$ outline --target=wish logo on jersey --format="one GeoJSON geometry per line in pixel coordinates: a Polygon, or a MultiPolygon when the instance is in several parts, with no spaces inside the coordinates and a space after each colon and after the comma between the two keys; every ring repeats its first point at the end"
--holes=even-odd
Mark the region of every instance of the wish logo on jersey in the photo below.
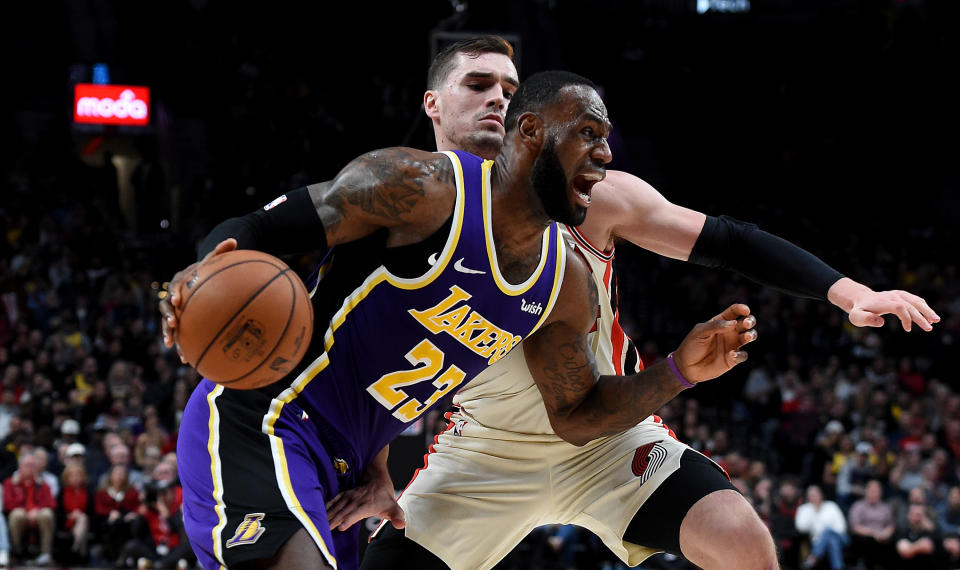
{"type": "Polygon", "coordinates": [[[637,448],[635,452],[631,467],[634,475],[641,479],[641,484],[645,483],[662,465],[667,456],[667,450],[657,442],[649,443],[637,448]]]}
{"type": "Polygon", "coordinates": [[[409,310],[410,314],[429,331],[435,334],[446,332],[476,354],[489,359],[488,363],[493,364],[505,356],[523,338],[497,326],[472,309],[470,305],[462,302],[469,300],[472,296],[460,287],[454,285],[450,287],[451,294],[434,306],[424,310],[409,310]]]}
{"type": "Polygon", "coordinates": [[[233,537],[227,540],[225,544],[227,548],[242,545],[255,543],[262,535],[267,528],[261,524],[261,520],[265,517],[265,513],[252,513],[246,515],[243,521],[239,524],[233,537]]]}

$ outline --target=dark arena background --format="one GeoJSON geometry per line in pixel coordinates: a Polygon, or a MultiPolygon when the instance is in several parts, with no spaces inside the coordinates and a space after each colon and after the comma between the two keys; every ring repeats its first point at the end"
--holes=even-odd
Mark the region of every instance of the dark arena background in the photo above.
{"type": "MultiPolygon", "coordinates": [[[[544,69],[567,69],[591,77],[601,88],[614,124],[612,167],[639,175],[674,202],[714,215],[731,214],[801,245],[851,277],[878,290],[904,289],[924,297],[942,318],[931,333],[902,331],[893,317],[880,329],[855,329],[832,305],[780,295],[733,273],[666,260],[625,243],[617,248],[622,322],[649,365],[675,348],[691,326],[736,301],[747,302],[758,317],[760,334],[748,362],[722,378],[686,392],[658,412],[682,440],[721,463],[772,530],[785,568],[799,568],[811,544],[791,518],[808,485],[818,485],[846,514],[863,491],[843,465],[868,455],[858,476],[879,478],[900,532],[907,532],[907,505],[924,503],[936,545],[932,568],[960,568],[960,377],[956,365],[960,340],[958,71],[960,67],[960,3],[950,0],[575,0],[372,2],[61,1],[5,3],[4,13],[0,177],[0,477],[5,481],[0,563],[104,568],[160,560],[183,536],[139,533],[161,494],[177,489],[175,445],[180,414],[199,377],[160,342],[157,296],[175,272],[195,260],[196,243],[220,220],[259,208],[287,190],[332,178],[351,158],[371,149],[401,145],[433,149],[430,125],[420,109],[427,67],[435,50],[460,37],[495,32],[515,43],[520,78],[544,69]],[[44,475],[55,509],[52,558],[37,531],[28,529],[17,552],[9,542],[15,474],[29,458],[44,475]],[[123,464],[131,484],[119,520],[109,515],[104,481],[123,464]],[[95,104],[78,99],[108,92],[126,104],[124,124],[102,124],[95,104]],[[85,514],[86,532],[74,533],[77,509],[85,514]]],[[[621,568],[598,540],[584,531],[542,526],[529,536],[497,569],[621,568]]],[[[433,412],[394,441],[389,461],[394,484],[402,490],[443,421],[433,412]]],[[[643,568],[690,568],[682,559],[658,554],[643,568]]],[[[305,274],[318,259],[307,255],[286,260],[305,274]]],[[[866,567],[853,545],[843,552],[848,568],[866,567]]],[[[890,548],[886,568],[911,567],[890,548]]],[[[185,547],[181,567],[195,562],[185,547]]]]}

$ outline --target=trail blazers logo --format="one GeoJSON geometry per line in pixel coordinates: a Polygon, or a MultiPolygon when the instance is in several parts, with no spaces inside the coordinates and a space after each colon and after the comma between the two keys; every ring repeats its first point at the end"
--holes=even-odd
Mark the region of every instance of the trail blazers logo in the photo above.
{"type": "Polygon", "coordinates": [[[659,446],[659,441],[643,445],[636,449],[632,463],[632,470],[635,476],[641,478],[641,484],[646,482],[662,465],[667,456],[667,451],[663,446],[659,446]]]}
{"type": "Polygon", "coordinates": [[[230,548],[235,546],[255,543],[265,531],[267,529],[260,523],[266,514],[263,513],[246,514],[243,521],[239,524],[233,537],[226,541],[226,547],[230,548]]]}

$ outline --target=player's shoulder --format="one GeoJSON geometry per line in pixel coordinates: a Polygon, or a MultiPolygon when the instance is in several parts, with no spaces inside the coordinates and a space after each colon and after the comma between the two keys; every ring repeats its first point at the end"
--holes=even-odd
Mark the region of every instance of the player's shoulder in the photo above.
{"type": "Polygon", "coordinates": [[[410,174],[433,174],[437,169],[450,165],[450,160],[445,154],[437,152],[399,146],[397,147],[387,147],[367,152],[357,159],[369,163],[381,163],[383,167],[406,171],[410,174]]]}
{"type": "Polygon", "coordinates": [[[442,195],[455,193],[455,170],[450,158],[443,153],[423,150],[407,147],[387,147],[368,152],[355,159],[352,164],[354,172],[372,175],[371,180],[387,189],[397,187],[415,190],[417,194],[442,195]]]}
{"type": "Polygon", "coordinates": [[[567,243],[566,259],[561,284],[561,288],[555,305],[548,319],[547,323],[558,321],[564,321],[580,329],[580,325],[588,325],[595,316],[595,308],[597,301],[597,292],[590,268],[580,253],[576,252],[574,247],[567,243]]]}

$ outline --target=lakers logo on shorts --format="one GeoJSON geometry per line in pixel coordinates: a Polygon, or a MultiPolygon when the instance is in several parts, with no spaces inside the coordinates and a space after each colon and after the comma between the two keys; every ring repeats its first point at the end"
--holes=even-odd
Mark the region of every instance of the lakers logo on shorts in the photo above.
{"type": "Polygon", "coordinates": [[[667,450],[657,442],[646,444],[636,449],[632,463],[632,470],[635,476],[641,478],[641,484],[646,482],[660,467],[667,456],[667,450]]]}
{"type": "Polygon", "coordinates": [[[243,521],[239,524],[233,537],[226,541],[226,547],[230,548],[235,546],[255,543],[265,531],[267,529],[260,523],[266,514],[263,513],[246,514],[243,521]]]}

